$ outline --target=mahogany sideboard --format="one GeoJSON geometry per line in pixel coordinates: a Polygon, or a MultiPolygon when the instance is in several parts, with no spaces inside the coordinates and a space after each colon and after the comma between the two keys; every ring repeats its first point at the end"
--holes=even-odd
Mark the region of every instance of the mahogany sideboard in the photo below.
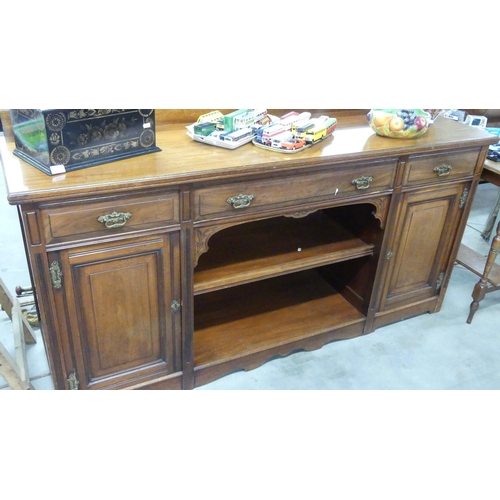
{"type": "Polygon", "coordinates": [[[188,389],[208,383],[233,371],[252,369],[277,356],[285,356],[299,349],[314,350],[329,342],[367,334],[384,325],[425,313],[440,311],[488,148],[497,138],[480,130],[441,117],[419,140],[402,140],[377,137],[369,127],[363,114],[338,113],[338,127],[333,136],[300,153],[286,154],[262,150],[250,144],[232,151],[194,142],[186,134],[185,124],[168,119],[170,113],[158,110],[156,143],[163,151],[53,176],[48,176],[12,154],[14,145],[7,112],[2,113],[5,137],[0,139],[0,150],[10,205],[17,205],[41,318],[41,326],[56,389],[188,389]],[[112,214],[122,222],[109,228],[97,219],[112,214]]]}

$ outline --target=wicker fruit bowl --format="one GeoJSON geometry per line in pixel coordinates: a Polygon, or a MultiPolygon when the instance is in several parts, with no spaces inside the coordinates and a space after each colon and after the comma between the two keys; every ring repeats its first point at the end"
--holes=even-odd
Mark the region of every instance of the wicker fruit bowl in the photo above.
{"type": "Polygon", "coordinates": [[[367,119],[371,127],[377,135],[393,138],[404,139],[413,139],[421,136],[425,134],[442,110],[404,109],[372,109],[367,115],[367,119]]]}

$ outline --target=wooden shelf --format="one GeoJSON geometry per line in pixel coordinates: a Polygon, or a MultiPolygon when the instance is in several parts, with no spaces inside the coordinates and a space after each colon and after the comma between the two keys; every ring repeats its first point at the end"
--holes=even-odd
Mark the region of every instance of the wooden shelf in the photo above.
{"type": "Polygon", "coordinates": [[[373,245],[364,243],[320,211],[307,217],[299,219],[281,217],[239,225],[220,231],[209,240],[209,251],[201,256],[194,273],[194,291],[195,295],[298,271],[370,255],[373,253],[373,245]]]}
{"type": "Polygon", "coordinates": [[[309,270],[208,294],[198,295],[195,300],[194,362],[196,368],[212,365],[271,350],[278,346],[292,345],[294,341],[302,340],[353,325],[359,325],[359,334],[361,333],[365,317],[358,311],[332,287],[322,279],[316,271],[309,270]]]}
{"type": "MultiPolygon", "coordinates": [[[[467,269],[471,271],[475,274],[480,277],[483,275],[487,257],[479,254],[479,253],[463,244],[460,244],[459,250],[456,261],[467,269]]],[[[494,263],[487,280],[495,287],[500,287],[500,265],[494,263]]]]}

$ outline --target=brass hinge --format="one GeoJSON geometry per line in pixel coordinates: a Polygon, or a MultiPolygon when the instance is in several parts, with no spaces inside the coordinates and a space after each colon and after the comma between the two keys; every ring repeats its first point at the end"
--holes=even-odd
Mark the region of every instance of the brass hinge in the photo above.
{"type": "Polygon", "coordinates": [[[53,261],[51,264],[49,269],[52,285],[54,289],[61,289],[62,287],[62,271],[61,271],[59,263],[57,261],[53,261]]]}
{"type": "Polygon", "coordinates": [[[441,272],[436,282],[436,290],[437,292],[441,289],[443,281],[445,276],[445,272],[441,272]]]}
{"type": "Polygon", "coordinates": [[[460,198],[459,207],[461,209],[463,209],[468,199],[469,192],[468,188],[464,188],[463,192],[460,198]]]}
{"type": "Polygon", "coordinates": [[[79,382],[75,371],[73,371],[69,376],[67,380],[69,390],[78,390],[79,382]]]}

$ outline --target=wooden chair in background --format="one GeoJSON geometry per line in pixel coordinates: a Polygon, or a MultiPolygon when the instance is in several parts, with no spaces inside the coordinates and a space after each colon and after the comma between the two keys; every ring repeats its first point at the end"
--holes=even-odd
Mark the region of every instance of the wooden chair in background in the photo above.
{"type": "Polygon", "coordinates": [[[32,344],[36,343],[36,338],[33,330],[27,318],[23,313],[21,303],[18,297],[13,297],[0,277],[0,305],[12,322],[13,328],[15,356],[12,356],[0,341],[0,375],[4,378],[11,389],[19,389],[24,390],[33,388],[30,382],[28,366],[26,354],[26,344],[32,344]]]}
{"type": "MultiPolygon", "coordinates": [[[[486,294],[495,291],[500,290],[500,265],[496,264],[495,260],[500,250],[500,223],[499,221],[496,230],[496,234],[492,240],[489,252],[486,258],[463,244],[460,247],[457,258],[457,262],[480,277],[480,279],[473,289],[472,295],[473,301],[470,306],[470,311],[467,320],[467,324],[471,323],[475,313],[479,309],[479,304],[484,298],[486,294]]],[[[495,185],[500,187],[500,164],[486,159],[482,175],[482,179],[495,185]]],[[[487,222],[485,230],[482,235],[486,240],[488,240],[494,227],[500,206],[500,195],[487,222]]]]}

